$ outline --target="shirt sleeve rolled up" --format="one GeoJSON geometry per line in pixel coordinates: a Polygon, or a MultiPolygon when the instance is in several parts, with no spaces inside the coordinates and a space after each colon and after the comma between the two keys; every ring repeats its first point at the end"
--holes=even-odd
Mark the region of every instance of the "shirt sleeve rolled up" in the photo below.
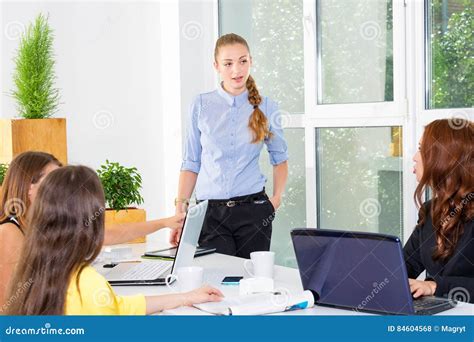
{"type": "Polygon", "coordinates": [[[265,143],[269,154],[270,162],[274,166],[282,163],[288,160],[288,150],[287,143],[284,137],[282,123],[282,114],[277,105],[274,101],[268,99],[267,102],[266,114],[269,121],[269,127],[273,137],[265,139],[265,143]]]}
{"type": "Polygon", "coordinates": [[[197,96],[194,100],[189,111],[189,116],[187,122],[187,126],[184,150],[183,159],[181,167],[181,171],[191,171],[195,173],[199,173],[201,165],[201,158],[202,148],[200,140],[201,135],[198,126],[198,118],[201,106],[201,96],[197,96]]]}

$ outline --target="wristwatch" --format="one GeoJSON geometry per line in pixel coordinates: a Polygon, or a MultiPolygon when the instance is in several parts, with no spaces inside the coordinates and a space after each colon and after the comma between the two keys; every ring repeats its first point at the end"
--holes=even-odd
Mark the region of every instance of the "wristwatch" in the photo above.
{"type": "Polygon", "coordinates": [[[189,205],[190,201],[189,203],[189,199],[183,198],[175,198],[174,203],[174,204],[176,207],[178,203],[182,203],[188,205],[189,205]]]}

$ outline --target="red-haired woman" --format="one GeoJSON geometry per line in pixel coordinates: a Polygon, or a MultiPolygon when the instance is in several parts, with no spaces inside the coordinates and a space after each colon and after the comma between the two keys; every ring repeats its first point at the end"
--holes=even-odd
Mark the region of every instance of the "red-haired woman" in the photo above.
{"type": "Polygon", "coordinates": [[[419,150],[414,157],[414,172],[419,183],[415,192],[415,200],[419,208],[419,221],[404,249],[405,258],[411,290],[415,298],[427,295],[453,297],[474,302],[474,126],[473,121],[450,119],[432,121],[425,129],[419,145],[419,150]],[[424,203],[421,202],[426,189],[431,190],[432,199],[424,203]],[[423,282],[415,279],[426,269],[426,278],[423,282]]]}
{"type": "MultiPolygon", "coordinates": [[[[248,258],[252,251],[269,251],[272,229],[271,221],[280,204],[288,173],[287,161],[288,157],[287,148],[283,135],[278,108],[275,102],[266,97],[260,95],[254,80],[249,74],[252,63],[249,47],[245,39],[235,34],[226,34],[217,40],[214,53],[214,67],[221,77],[222,82],[215,91],[198,95],[191,108],[183,161],[181,169],[176,209],[177,213],[184,211],[195,188],[197,200],[209,200],[209,205],[199,242],[201,246],[215,247],[219,253],[248,258]],[[270,199],[265,192],[264,187],[266,180],[259,168],[259,157],[264,144],[267,148],[273,168],[273,195],[270,199]]],[[[171,242],[176,244],[179,231],[174,231],[171,237],[171,242]]]]}

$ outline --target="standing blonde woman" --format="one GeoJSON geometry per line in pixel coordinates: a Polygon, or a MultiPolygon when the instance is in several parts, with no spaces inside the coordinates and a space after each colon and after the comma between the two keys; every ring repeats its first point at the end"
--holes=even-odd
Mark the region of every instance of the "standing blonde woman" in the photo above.
{"type": "MultiPolygon", "coordinates": [[[[175,201],[177,213],[185,211],[194,189],[198,201],[209,200],[209,205],[199,242],[201,246],[215,247],[219,253],[248,258],[252,251],[269,251],[272,231],[272,221],[276,210],[280,205],[288,174],[287,158],[288,160],[287,145],[283,135],[277,104],[269,98],[260,95],[255,82],[250,73],[252,62],[249,47],[245,39],[235,34],[227,34],[217,39],[214,55],[214,67],[223,80],[215,91],[198,95],[191,106],[183,161],[180,176],[178,195],[175,201]],[[273,196],[269,198],[264,189],[266,180],[259,168],[259,156],[264,145],[266,145],[273,168],[273,196]]],[[[176,244],[179,236],[179,230],[171,234],[171,242],[176,244]]]]}

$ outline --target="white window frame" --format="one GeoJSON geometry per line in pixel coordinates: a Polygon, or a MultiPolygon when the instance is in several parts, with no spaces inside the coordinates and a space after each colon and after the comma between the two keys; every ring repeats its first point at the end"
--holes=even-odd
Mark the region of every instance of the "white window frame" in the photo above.
{"type": "Polygon", "coordinates": [[[393,44],[394,100],[389,102],[360,103],[356,104],[318,104],[317,97],[320,85],[318,81],[317,49],[316,0],[304,0],[303,7],[305,81],[305,116],[290,118],[290,127],[305,127],[306,193],[306,199],[307,225],[317,227],[317,208],[318,204],[316,170],[316,129],[326,127],[374,127],[401,126],[403,131],[403,205],[403,235],[405,240],[409,234],[408,228],[416,222],[416,211],[411,199],[414,190],[410,189],[409,177],[411,176],[410,163],[407,162],[407,157],[412,149],[412,144],[407,133],[411,124],[408,108],[406,88],[405,41],[405,6],[402,0],[393,0],[393,44]],[[415,219],[410,218],[415,211],[415,219]]]}

